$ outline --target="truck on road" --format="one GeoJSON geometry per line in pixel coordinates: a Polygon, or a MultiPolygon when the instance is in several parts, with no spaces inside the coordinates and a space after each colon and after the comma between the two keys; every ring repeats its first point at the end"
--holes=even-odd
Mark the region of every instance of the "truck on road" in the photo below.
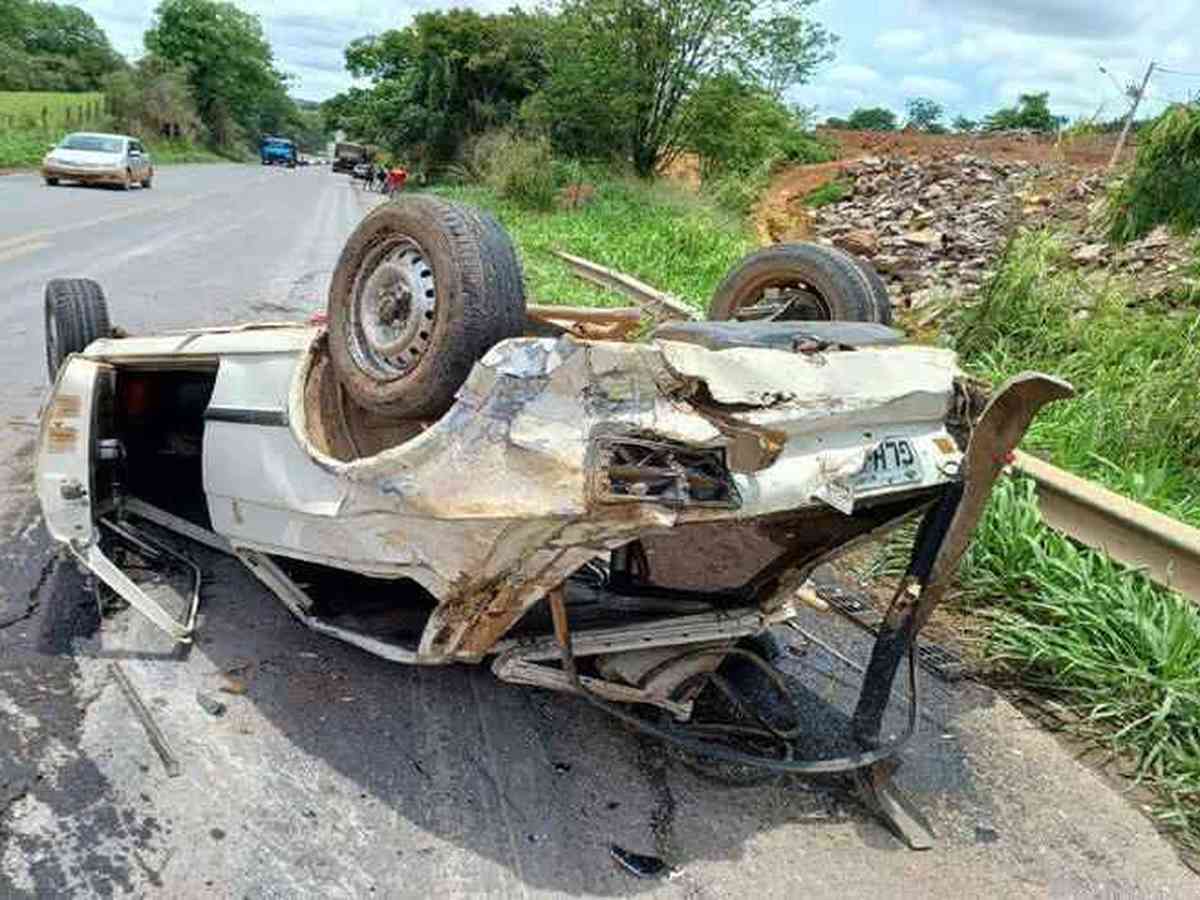
{"type": "Polygon", "coordinates": [[[335,146],[333,165],[333,172],[353,172],[356,165],[372,162],[373,154],[368,146],[345,142],[338,142],[335,146]]]}
{"type": "Polygon", "coordinates": [[[297,149],[293,141],[282,137],[266,136],[260,142],[260,156],[262,165],[285,165],[292,169],[297,165],[298,159],[297,149]]]}

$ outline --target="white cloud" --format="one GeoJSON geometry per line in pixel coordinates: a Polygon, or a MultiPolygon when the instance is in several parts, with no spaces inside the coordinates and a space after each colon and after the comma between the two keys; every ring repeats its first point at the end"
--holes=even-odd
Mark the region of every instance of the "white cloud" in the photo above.
{"type": "Polygon", "coordinates": [[[924,32],[916,29],[902,28],[883,31],[874,39],[874,46],[878,49],[886,51],[914,51],[924,46],[926,42],[926,36],[924,32]]]}
{"type": "Polygon", "coordinates": [[[841,64],[833,67],[826,73],[825,78],[835,83],[845,85],[869,85],[878,83],[881,79],[878,72],[867,66],[851,64],[841,64]]]}
{"type": "Polygon", "coordinates": [[[899,83],[899,90],[908,97],[921,96],[941,101],[955,101],[961,99],[966,92],[962,85],[943,78],[915,75],[902,77],[899,83]]]}

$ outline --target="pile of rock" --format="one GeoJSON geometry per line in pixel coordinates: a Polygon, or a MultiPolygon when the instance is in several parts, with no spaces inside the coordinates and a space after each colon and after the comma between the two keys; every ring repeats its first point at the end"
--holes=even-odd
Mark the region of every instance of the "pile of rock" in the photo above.
{"type": "Polygon", "coordinates": [[[1105,218],[1103,214],[1107,177],[1104,173],[1090,173],[1077,180],[1047,208],[1042,216],[1032,216],[1029,225],[1051,225],[1064,240],[1066,252],[1073,263],[1081,269],[1126,277],[1133,294],[1138,299],[1180,299],[1194,294],[1200,288],[1197,284],[1195,236],[1174,234],[1165,226],[1159,226],[1141,238],[1122,245],[1111,244],[1107,239],[1105,218]]]}
{"type": "Polygon", "coordinates": [[[1029,163],[997,161],[962,154],[943,159],[911,160],[899,158],[868,157],[846,164],[841,178],[850,191],[846,199],[812,210],[811,227],[816,239],[869,259],[889,285],[895,305],[919,308],[942,293],[955,294],[975,288],[985,280],[989,267],[1002,248],[1019,205],[1016,195],[1035,170],[1029,163]]]}

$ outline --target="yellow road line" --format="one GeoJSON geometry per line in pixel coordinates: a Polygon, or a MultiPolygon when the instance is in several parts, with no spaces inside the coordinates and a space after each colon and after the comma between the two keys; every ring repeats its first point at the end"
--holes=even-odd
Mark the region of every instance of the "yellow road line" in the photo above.
{"type": "Polygon", "coordinates": [[[0,250],[0,263],[8,261],[32,252],[44,249],[52,245],[47,241],[36,241],[13,247],[7,250],[0,250]]]}
{"type": "Polygon", "coordinates": [[[247,187],[265,181],[267,176],[248,179],[246,183],[236,186],[225,186],[200,193],[188,195],[152,205],[141,205],[128,207],[88,220],[79,220],[53,228],[30,232],[10,238],[0,240],[0,251],[74,230],[85,229],[139,215],[155,213],[170,213],[177,212],[194,204],[199,201],[223,194],[243,193],[247,187]]]}

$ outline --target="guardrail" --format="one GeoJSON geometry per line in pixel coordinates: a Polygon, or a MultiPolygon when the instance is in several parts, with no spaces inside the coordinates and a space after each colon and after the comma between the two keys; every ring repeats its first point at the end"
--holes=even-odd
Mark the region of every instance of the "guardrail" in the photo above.
{"type": "Polygon", "coordinates": [[[1022,452],[1015,453],[1014,468],[1033,479],[1037,487],[1040,512],[1050,526],[1085,545],[1104,552],[1121,563],[1141,569],[1156,583],[1176,590],[1194,602],[1200,604],[1200,531],[1089,481],[1022,452]]]}

